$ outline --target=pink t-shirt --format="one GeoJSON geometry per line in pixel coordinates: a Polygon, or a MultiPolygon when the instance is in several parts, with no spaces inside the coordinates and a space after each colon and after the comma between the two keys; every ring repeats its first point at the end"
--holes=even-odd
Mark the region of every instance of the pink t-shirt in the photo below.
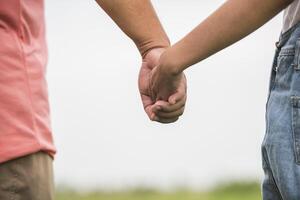
{"type": "Polygon", "coordinates": [[[45,38],[44,7],[44,0],[0,0],[0,163],[39,151],[43,151],[48,152],[52,157],[55,153],[50,124],[47,84],[45,76],[46,72],[47,56],[47,48],[45,38]]]}

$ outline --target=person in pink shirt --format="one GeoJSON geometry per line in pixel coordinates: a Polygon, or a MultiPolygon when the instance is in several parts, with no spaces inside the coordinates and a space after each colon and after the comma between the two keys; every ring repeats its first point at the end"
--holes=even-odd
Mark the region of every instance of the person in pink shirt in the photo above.
{"type": "MultiPolygon", "coordinates": [[[[37,200],[54,200],[54,187],[52,163],[56,150],[53,142],[50,121],[46,74],[47,56],[47,46],[45,37],[44,0],[0,0],[0,199],[37,200]]],[[[161,54],[170,46],[170,42],[161,25],[149,0],[97,0],[98,4],[108,13],[117,24],[135,43],[142,56],[143,61],[139,79],[139,87],[144,108],[150,119],[163,123],[175,122],[183,112],[186,99],[186,82],[183,73],[171,90],[161,92],[163,95],[154,97],[149,88],[150,75],[158,62],[161,54]]]]}

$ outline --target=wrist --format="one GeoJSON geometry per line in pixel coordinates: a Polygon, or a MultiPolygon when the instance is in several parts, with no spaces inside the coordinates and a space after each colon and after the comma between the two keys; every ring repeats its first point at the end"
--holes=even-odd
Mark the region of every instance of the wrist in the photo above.
{"type": "Polygon", "coordinates": [[[162,72],[171,76],[176,76],[180,75],[183,71],[179,62],[173,55],[172,57],[172,47],[169,47],[161,56],[159,62],[160,63],[158,67],[159,67],[162,72]]]}
{"type": "Polygon", "coordinates": [[[144,40],[145,41],[136,43],[136,45],[142,57],[143,58],[147,57],[146,56],[151,50],[156,49],[165,49],[169,47],[170,46],[170,42],[168,38],[166,37],[161,37],[163,38],[155,39],[156,38],[152,39],[144,40]]]}

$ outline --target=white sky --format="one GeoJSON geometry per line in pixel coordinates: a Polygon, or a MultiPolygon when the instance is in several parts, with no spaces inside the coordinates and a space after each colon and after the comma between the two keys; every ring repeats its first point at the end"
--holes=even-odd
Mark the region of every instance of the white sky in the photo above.
{"type": "MultiPolygon", "coordinates": [[[[136,83],[141,60],[134,45],[117,27],[96,4],[95,1],[67,0],[63,1],[46,1],[48,40],[50,55],[48,73],[53,129],[58,152],[55,164],[56,179],[58,183],[63,183],[78,187],[118,188],[131,187],[141,184],[165,188],[183,185],[205,188],[217,182],[235,179],[262,179],[260,155],[260,146],[264,133],[264,115],[269,75],[274,51],[274,43],[278,38],[281,25],[281,16],[276,18],[254,34],[231,47],[201,63],[194,66],[186,72],[188,80],[189,94],[185,115],[177,123],[170,125],[162,125],[150,122],[144,113],[140,101],[136,83]]],[[[163,1],[155,0],[153,3],[172,42],[181,38],[223,2],[222,0],[207,1],[185,0],[167,0],[163,1]]]]}

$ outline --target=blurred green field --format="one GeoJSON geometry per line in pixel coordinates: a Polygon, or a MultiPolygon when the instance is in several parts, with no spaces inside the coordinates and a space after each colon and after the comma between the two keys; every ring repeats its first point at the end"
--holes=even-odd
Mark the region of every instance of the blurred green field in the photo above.
{"type": "Polygon", "coordinates": [[[65,191],[58,191],[57,194],[56,200],[242,200],[260,200],[261,196],[260,187],[258,183],[232,183],[219,186],[212,190],[207,192],[203,192],[189,191],[184,189],[180,189],[173,192],[161,192],[149,189],[138,189],[129,191],[119,192],[102,192],[80,193],[71,190],[65,191]]]}

